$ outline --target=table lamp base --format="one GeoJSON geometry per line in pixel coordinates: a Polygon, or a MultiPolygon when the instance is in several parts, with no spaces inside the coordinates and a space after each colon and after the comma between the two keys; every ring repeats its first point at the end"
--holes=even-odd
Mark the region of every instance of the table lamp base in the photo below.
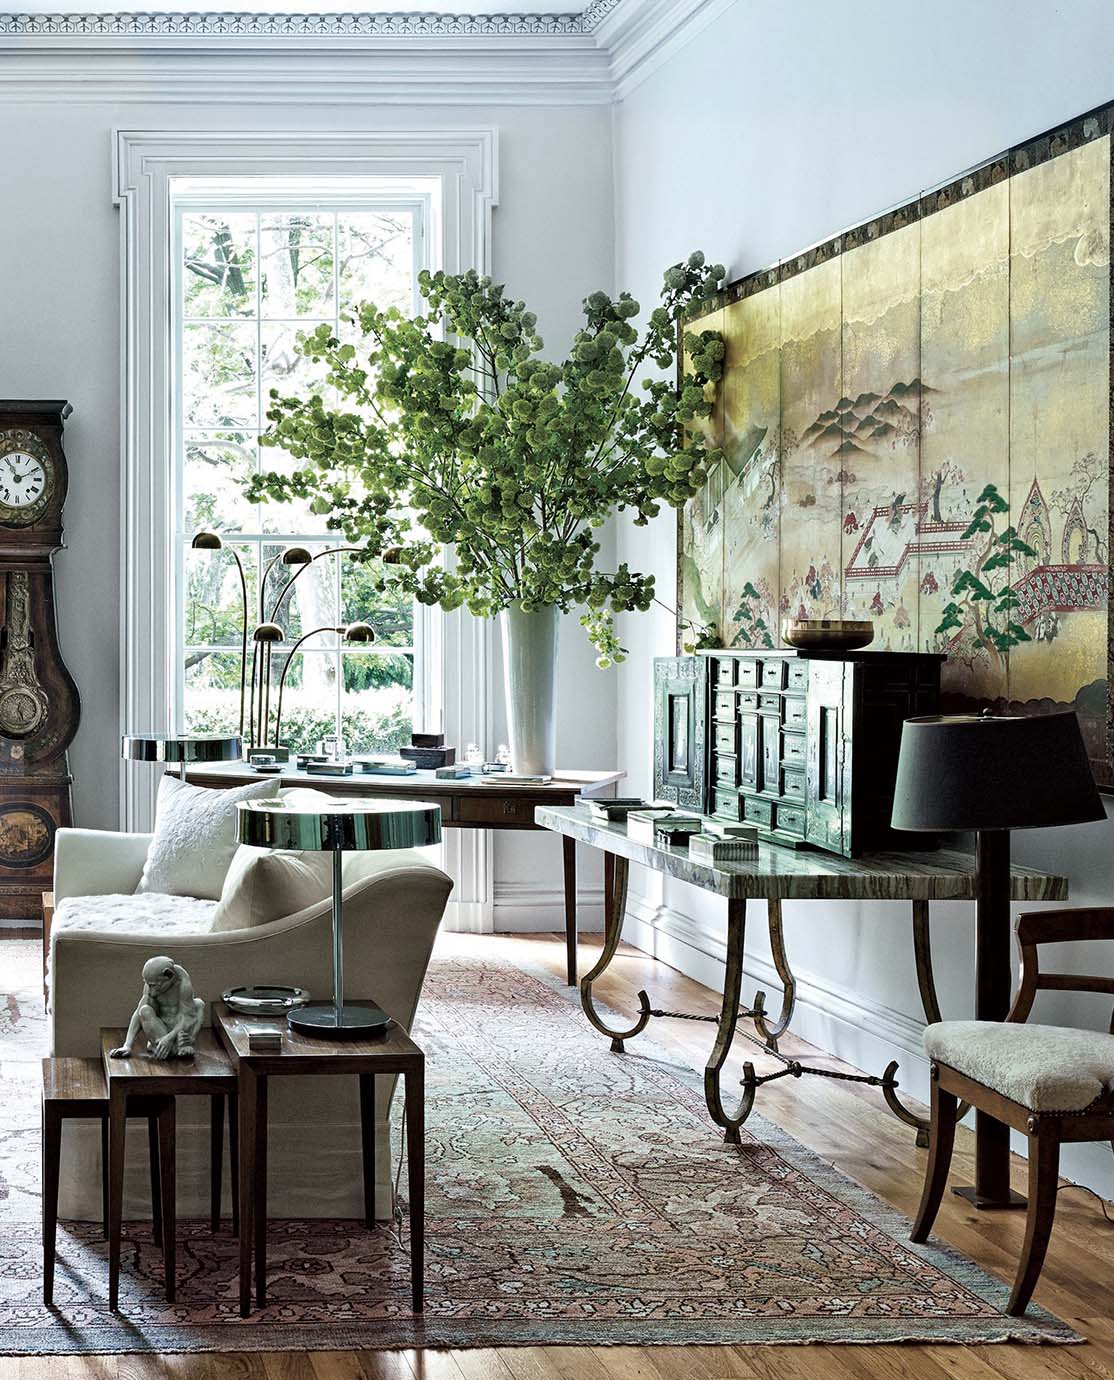
{"type": "Polygon", "coordinates": [[[384,1037],[392,1019],[374,1002],[344,1004],[339,1009],[332,1004],[307,1005],[289,1013],[287,1020],[290,1029],[305,1035],[325,1038],[358,1040],[384,1037]]]}

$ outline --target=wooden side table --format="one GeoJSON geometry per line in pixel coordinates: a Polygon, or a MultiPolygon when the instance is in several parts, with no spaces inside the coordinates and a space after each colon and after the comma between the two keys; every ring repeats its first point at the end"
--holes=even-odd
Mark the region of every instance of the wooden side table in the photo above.
{"type": "MultiPolygon", "coordinates": [[[[223,1115],[223,1098],[237,1095],[237,1078],[210,1030],[200,1031],[193,1058],[158,1060],[138,1055],[119,1059],[110,1057],[110,1051],[123,1045],[126,1032],[123,1028],[105,1028],[100,1031],[103,1067],[108,1097],[109,1145],[109,1306],[114,1312],[118,1306],[126,1120],[129,1101],[137,1096],[164,1098],[169,1104],[165,1137],[160,1133],[160,1162],[163,1193],[163,1247],[167,1300],[174,1302],[176,1251],[174,1100],[179,1095],[204,1095],[220,1102],[223,1115]]],[[[215,1182],[219,1191],[220,1158],[216,1159],[215,1182]]],[[[236,1179],[236,1145],[233,1141],[233,1175],[236,1179]]]]}
{"type": "MultiPolygon", "coordinates": [[[[102,1207],[104,1236],[109,1237],[109,1174],[108,1095],[100,1058],[61,1057],[42,1059],[42,1128],[43,1132],[42,1187],[43,1300],[46,1307],[52,1306],[55,1267],[62,1126],[66,1120],[100,1120],[101,1136],[102,1207]]],[[[166,1246],[163,1222],[167,1186],[160,1169],[162,1132],[164,1125],[172,1143],[172,1131],[165,1120],[168,1099],[135,1097],[127,1102],[127,1115],[144,1117],[148,1124],[153,1232],[156,1245],[166,1246]]],[[[168,1107],[173,1116],[173,1102],[168,1107]]]]}
{"type": "Polygon", "coordinates": [[[252,1027],[274,1026],[275,1019],[240,1015],[218,1001],[212,1007],[213,1029],[238,1075],[240,1124],[240,1313],[248,1317],[252,1306],[252,1256],[254,1247],[256,1307],[266,1303],[267,1088],[270,1076],[319,1074],[358,1076],[360,1092],[365,1220],[370,1228],[374,1221],[374,1099],[376,1075],[400,1075],[404,1078],[411,1248],[412,1300],[415,1313],[423,1310],[424,1288],[424,1053],[394,1022],[380,1040],[337,1040],[285,1030],[280,1053],[257,1053],[248,1048],[252,1027]]]}

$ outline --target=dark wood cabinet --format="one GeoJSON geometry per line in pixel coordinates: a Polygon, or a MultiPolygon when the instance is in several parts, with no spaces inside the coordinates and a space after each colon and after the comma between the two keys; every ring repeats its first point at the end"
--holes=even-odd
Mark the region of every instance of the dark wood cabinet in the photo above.
{"type": "Polygon", "coordinates": [[[793,845],[811,845],[850,857],[868,850],[934,847],[934,837],[896,833],[889,824],[902,720],[938,712],[941,654],[877,653],[734,652],[719,650],[690,657],[659,659],[656,663],[655,795],[727,820],[753,822],[764,836],[793,845]],[[676,769],[678,742],[688,743],[683,779],[676,769]],[[682,718],[692,727],[689,734],[677,732],[682,718]]]}

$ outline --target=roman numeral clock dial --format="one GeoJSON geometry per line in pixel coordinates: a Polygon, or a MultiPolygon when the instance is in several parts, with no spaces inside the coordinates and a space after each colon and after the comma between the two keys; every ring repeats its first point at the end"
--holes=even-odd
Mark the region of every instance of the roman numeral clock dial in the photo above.
{"type": "Polygon", "coordinates": [[[53,555],[63,548],[62,511],[67,485],[67,464],[62,445],[63,425],[71,410],[67,402],[0,401],[0,918],[31,919],[41,914],[41,893],[50,887],[55,831],[72,823],[67,749],[77,729],[80,711],[78,690],[62,658],[56,628],[53,555]]]}

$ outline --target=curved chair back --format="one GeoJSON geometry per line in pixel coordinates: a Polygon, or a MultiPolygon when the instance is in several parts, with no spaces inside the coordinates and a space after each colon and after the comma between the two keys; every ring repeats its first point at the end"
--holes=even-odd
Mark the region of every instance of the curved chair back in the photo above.
{"type": "MultiPolygon", "coordinates": [[[[1040,911],[1019,915],[1015,927],[1020,957],[1020,973],[1019,988],[1007,1019],[1012,1022],[1024,1022],[1030,1014],[1037,991],[1046,990],[1099,992],[1114,995],[1114,977],[1041,972],[1037,947],[1044,944],[1083,941],[1114,940],[1114,906],[1040,911]]],[[[1114,1010],[1109,1028],[1114,1035],[1114,1010]]]]}

